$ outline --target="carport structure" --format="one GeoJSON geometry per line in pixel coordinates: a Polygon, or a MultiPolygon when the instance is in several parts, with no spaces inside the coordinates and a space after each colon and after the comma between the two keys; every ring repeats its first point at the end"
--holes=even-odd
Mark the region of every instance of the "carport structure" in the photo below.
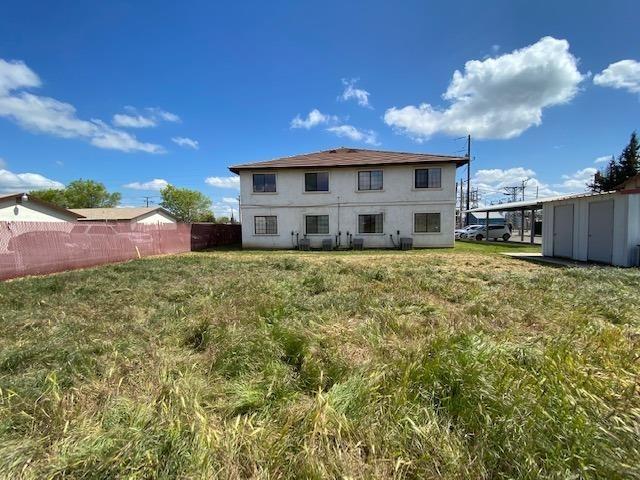
{"type": "MultiPolygon", "coordinates": [[[[488,222],[489,216],[491,212],[520,212],[521,216],[520,221],[520,241],[525,242],[524,232],[525,214],[530,211],[531,227],[529,243],[535,244],[535,212],[542,209],[545,202],[551,201],[562,197],[547,197],[537,199],[505,203],[476,208],[468,210],[469,213],[478,214],[484,213],[488,222]]],[[[488,225],[485,237],[488,241],[488,225]]]]}

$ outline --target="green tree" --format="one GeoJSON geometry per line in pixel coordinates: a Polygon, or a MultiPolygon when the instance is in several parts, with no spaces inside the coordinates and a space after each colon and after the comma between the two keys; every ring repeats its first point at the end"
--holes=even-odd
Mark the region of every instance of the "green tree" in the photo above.
{"type": "Polygon", "coordinates": [[[229,217],[225,216],[221,216],[216,219],[216,223],[225,224],[230,223],[230,221],[229,217]]]}
{"type": "Polygon", "coordinates": [[[50,202],[65,208],[100,208],[113,207],[117,206],[121,198],[121,194],[117,192],[109,193],[104,184],[91,180],[86,180],[80,179],[71,182],[63,189],[56,189],[38,190],[30,192],[31,195],[42,200],[50,202]]]}
{"type": "Polygon", "coordinates": [[[619,158],[619,168],[620,178],[618,184],[634,176],[638,173],[640,160],[640,145],[635,130],[631,135],[629,143],[624,149],[619,158]]]}
{"type": "Polygon", "coordinates": [[[178,220],[189,223],[206,220],[212,216],[210,208],[212,203],[210,199],[199,191],[183,188],[179,188],[169,185],[161,190],[162,202],[159,204],[174,215],[178,220]]]}
{"type": "Polygon", "coordinates": [[[593,191],[600,192],[604,192],[613,190],[625,181],[639,173],[640,169],[640,143],[638,140],[635,130],[631,135],[629,143],[623,150],[617,161],[613,156],[604,171],[596,173],[593,181],[589,186],[593,191]]]}

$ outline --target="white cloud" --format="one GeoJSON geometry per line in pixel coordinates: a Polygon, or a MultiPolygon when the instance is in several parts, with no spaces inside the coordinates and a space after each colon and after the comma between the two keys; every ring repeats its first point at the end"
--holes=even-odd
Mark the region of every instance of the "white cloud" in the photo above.
{"type": "Polygon", "coordinates": [[[218,177],[214,176],[212,177],[206,177],[205,181],[208,185],[219,188],[235,189],[240,190],[240,180],[239,176],[218,177]]]}
{"type": "Polygon", "coordinates": [[[41,189],[55,188],[59,189],[64,187],[64,185],[57,181],[49,179],[37,173],[14,173],[4,169],[0,169],[0,193],[5,193],[27,191],[41,189]]]}
{"type": "Polygon", "coordinates": [[[609,161],[612,157],[610,155],[607,155],[598,157],[594,160],[594,164],[605,163],[609,161]]]}
{"type": "Polygon", "coordinates": [[[470,61],[465,64],[464,72],[455,71],[443,98],[452,103],[448,108],[442,109],[426,103],[417,106],[411,105],[400,108],[392,107],[385,112],[384,120],[388,125],[418,141],[422,141],[437,133],[452,135],[463,135],[469,133],[476,138],[506,139],[518,136],[527,129],[541,124],[543,108],[567,103],[578,93],[580,84],[585,77],[577,69],[578,60],[569,52],[569,42],[545,36],[535,44],[497,57],[470,61]]]}
{"type": "Polygon", "coordinates": [[[640,93],[640,62],[628,59],[611,64],[605,69],[593,77],[593,83],[600,86],[627,90],[632,93],[640,93]]]}
{"type": "Polygon", "coordinates": [[[121,127],[140,128],[153,127],[157,125],[156,121],[152,118],[140,115],[114,114],[112,122],[115,126],[121,127]]]}
{"type": "Polygon", "coordinates": [[[496,53],[500,50],[501,46],[498,44],[493,44],[491,47],[492,52],[496,53]]]}
{"type": "Polygon", "coordinates": [[[7,163],[4,159],[0,157],[0,169],[4,169],[7,165],[7,163]]]}
{"type": "Polygon", "coordinates": [[[186,137],[173,137],[171,140],[178,145],[182,147],[192,148],[197,150],[199,147],[199,142],[196,140],[186,137]]]}
{"type": "Polygon", "coordinates": [[[233,197],[223,197],[222,201],[224,202],[222,203],[235,204],[238,202],[238,199],[233,197]]]}
{"type": "Polygon", "coordinates": [[[232,212],[235,219],[237,220],[239,217],[238,209],[233,207],[227,203],[223,202],[216,202],[214,201],[211,208],[216,218],[224,216],[227,217],[231,217],[232,212]]]}
{"type": "Polygon", "coordinates": [[[594,176],[598,170],[592,167],[588,167],[577,171],[570,175],[562,175],[563,182],[557,185],[559,187],[575,191],[584,191],[588,189],[587,184],[592,181],[594,176]]]}
{"type": "Polygon", "coordinates": [[[299,114],[291,121],[290,126],[292,128],[299,128],[310,129],[318,125],[323,124],[333,123],[337,121],[337,117],[332,115],[326,115],[321,113],[318,109],[314,109],[309,112],[306,119],[302,119],[299,114]]]}
{"type": "Polygon", "coordinates": [[[163,179],[154,179],[147,182],[134,182],[123,185],[123,188],[138,190],[159,191],[169,185],[169,182],[163,179]]]}
{"type": "Polygon", "coordinates": [[[70,104],[48,97],[35,95],[20,90],[40,86],[41,82],[37,75],[22,62],[6,62],[0,58],[0,116],[10,119],[25,129],[37,133],[43,133],[63,138],[83,138],[95,146],[108,149],[114,149],[127,152],[132,151],[140,151],[150,153],[161,153],[165,150],[159,145],[141,142],[134,136],[124,131],[113,129],[100,120],[84,120],[77,117],[75,108],[70,104]]]}
{"type": "Polygon", "coordinates": [[[143,114],[139,113],[135,107],[129,106],[123,107],[128,113],[124,114],[120,113],[113,116],[112,122],[115,126],[129,128],[145,128],[157,126],[160,121],[176,122],[180,122],[180,117],[170,112],[165,111],[157,107],[148,107],[144,109],[145,113],[143,114]]]}
{"type": "Polygon", "coordinates": [[[327,128],[328,131],[340,137],[348,138],[354,141],[363,142],[370,145],[378,145],[380,144],[377,139],[377,133],[372,130],[360,130],[353,126],[349,125],[340,125],[327,128]]]}
{"type": "Polygon", "coordinates": [[[357,101],[358,105],[363,107],[372,108],[369,102],[369,97],[370,93],[363,89],[356,88],[355,85],[359,79],[342,79],[342,82],[345,88],[341,96],[338,97],[339,100],[346,101],[353,99],[357,101]]]}

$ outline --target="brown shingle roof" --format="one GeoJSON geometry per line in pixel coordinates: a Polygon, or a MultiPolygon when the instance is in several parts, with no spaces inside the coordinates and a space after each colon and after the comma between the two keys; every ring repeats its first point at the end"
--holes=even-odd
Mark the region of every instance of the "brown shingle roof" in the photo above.
{"type": "Polygon", "coordinates": [[[397,152],[348,148],[339,148],[330,150],[281,158],[260,162],[235,165],[228,168],[233,172],[238,173],[242,169],[290,168],[308,168],[339,167],[381,165],[406,164],[435,163],[445,163],[454,162],[458,167],[467,163],[467,157],[430,154],[397,152]]]}
{"type": "Polygon", "coordinates": [[[125,207],[121,208],[97,208],[75,209],[71,209],[71,211],[83,216],[83,220],[132,220],[155,211],[161,211],[170,216],[173,217],[172,215],[160,207],[125,207]]]}

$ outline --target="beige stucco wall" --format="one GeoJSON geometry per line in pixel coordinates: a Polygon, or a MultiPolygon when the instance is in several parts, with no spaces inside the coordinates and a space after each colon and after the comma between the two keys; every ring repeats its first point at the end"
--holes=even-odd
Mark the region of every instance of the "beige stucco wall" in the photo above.
{"type": "Polygon", "coordinates": [[[401,237],[412,237],[416,247],[454,246],[455,201],[455,164],[441,164],[321,169],[290,169],[276,170],[277,193],[253,193],[252,173],[266,173],[266,170],[241,172],[240,178],[241,192],[241,211],[243,246],[253,248],[292,248],[296,232],[301,238],[304,233],[304,215],[329,215],[330,234],[309,235],[312,247],[320,246],[323,238],[333,238],[342,231],[341,244],[346,247],[346,231],[364,240],[365,247],[393,247],[389,234],[393,234],[396,241],[398,229],[401,237]],[[414,169],[438,167],[442,169],[441,189],[414,189],[414,169]],[[383,191],[357,191],[357,172],[361,170],[383,170],[383,191]],[[441,213],[441,233],[414,233],[414,213],[441,213]],[[304,192],[304,174],[313,171],[329,171],[329,192],[304,192]],[[358,234],[357,229],[358,215],[383,213],[383,234],[358,234]],[[254,230],[254,216],[276,215],[278,219],[278,235],[255,235],[254,230]]]}
{"type": "Polygon", "coordinates": [[[161,211],[156,211],[141,217],[135,220],[135,223],[148,224],[169,224],[178,223],[173,218],[167,215],[161,211]]]}

